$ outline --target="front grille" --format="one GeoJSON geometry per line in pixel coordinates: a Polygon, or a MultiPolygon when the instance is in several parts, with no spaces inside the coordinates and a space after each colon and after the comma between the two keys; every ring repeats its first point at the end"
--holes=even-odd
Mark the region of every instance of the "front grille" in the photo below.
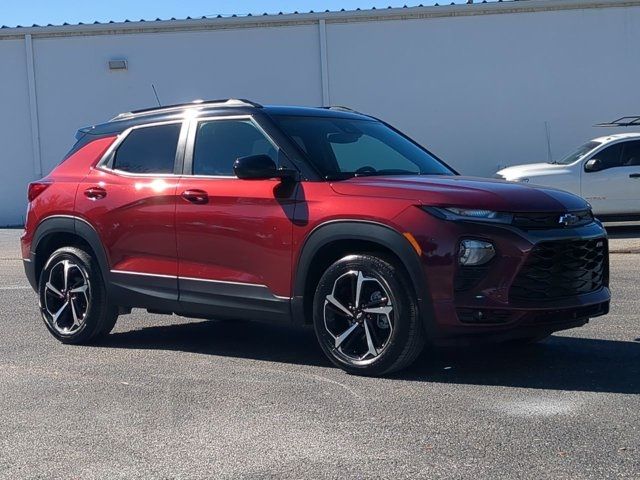
{"type": "Polygon", "coordinates": [[[601,288],[606,282],[608,256],[606,239],[601,238],[592,240],[544,242],[535,246],[517,276],[510,289],[510,298],[530,300],[547,300],[573,296],[595,291],[601,288]]]}
{"type": "Polygon", "coordinates": [[[583,210],[585,211],[557,213],[516,213],[513,218],[512,225],[525,230],[541,229],[572,228],[588,224],[592,222],[594,218],[590,210],[583,210]]]}

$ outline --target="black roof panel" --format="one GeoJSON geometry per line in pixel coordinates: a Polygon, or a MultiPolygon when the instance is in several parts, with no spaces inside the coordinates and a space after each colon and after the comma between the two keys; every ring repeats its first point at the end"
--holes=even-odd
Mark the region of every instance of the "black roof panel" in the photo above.
{"type": "Polygon", "coordinates": [[[117,134],[133,126],[182,119],[185,113],[190,110],[197,112],[196,116],[215,115],[252,114],[258,111],[273,115],[292,116],[311,116],[362,119],[371,119],[371,117],[349,109],[345,107],[314,107],[269,105],[264,107],[258,104],[247,100],[224,99],[212,101],[200,101],[196,103],[190,103],[148,108],[120,114],[107,122],[82,128],[79,132],[98,135],[117,134]]]}

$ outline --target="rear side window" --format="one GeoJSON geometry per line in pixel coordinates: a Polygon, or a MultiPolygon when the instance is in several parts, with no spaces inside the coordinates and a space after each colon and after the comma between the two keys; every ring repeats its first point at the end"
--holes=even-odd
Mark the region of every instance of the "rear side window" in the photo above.
{"type": "Polygon", "coordinates": [[[632,141],[624,143],[622,158],[622,166],[640,166],[640,141],[632,141]]]}
{"type": "Polygon", "coordinates": [[[138,128],[132,130],[117,149],[114,156],[112,168],[118,170],[131,173],[148,174],[173,174],[178,140],[181,128],[181,123],[138,128]]]}
{"type": "Polygon", "coordinates": [[[237,158],[252,155],[264,154],[270,157],[277,164],[277,155],[275,147],[255,125],[250,120],[214,120],[200,122],[197,129],[194,148],[192,174],[197,175],[222,176],[233,176],[233,164],[237,158]]]}

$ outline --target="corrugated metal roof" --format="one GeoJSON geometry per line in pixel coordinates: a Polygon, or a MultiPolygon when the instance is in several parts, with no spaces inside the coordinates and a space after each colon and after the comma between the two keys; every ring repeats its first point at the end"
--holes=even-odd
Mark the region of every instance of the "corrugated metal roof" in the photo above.
{"type": "MultiPolygon", "coordinates": [[[[161,18],[132,20],[128,19],[118,22],[112,20],[104,22],[95,21],[88,23],[81,22],[72,24],[66,22],[58,25],[51,24],[43,25],[34,24],[30,25],[19,25],[13,26],[1,25],[0,29],[23,28],[39,28],[44,27],[67,26],[100,25],[105,25],[121,23],[142,22],[161,22],[185,20],[207,20],[212,19],[253,17],[297,15],[305,14],[324,13],[351,12],[367,11],[384,10],[384,9],[377,9],[375,6],[368,9],[364,9],[358,8],[350,10],[342,9],[333,11],[331,10],[317,11],[311,10],[307,12],[303,12],[295,11],[291,12],[265,13],[258,14],[254,13],[238,14],[223,14],[178,18],[173,17],[166,19],[161,18]]],[[[435,7],[444,6],[467,5],[471,6],[481,4],[524,1],[528,0],[483,0],[479,2],[472,1],[444,3],[441,5],[438,3],[425,5],[435,7]]],[[[406,4],[402,6],[387,6],[386,9],[394,9],[399,8],[408,9],[425,7],[424,3],[410,6],[406,4]]]]}
{"type": "Polygon", "coordinates": [[[60,25],[5,26],[0,26],[0,38],[14,38],[30,34],[38,36],[87,35],[115,33],[133,33],[166,30],[190,30],[224,28],[237,28],[245,26],[270,26],[286,24],[304,24],[316,22],[320,19],[324,19],[328,22],[350,22],[418,18],[528,12],[550,11],[615,7],[640,6],[640,0],[481,0],[472,2],[455,2],[430,5],[421,4],[413,6],[409,6],[378,8],[331,11],[287,12],[252,14],[211,15],[194,17],[147,20],[148,19],[116,21],[70,24],[66,22],[60,25]]]}

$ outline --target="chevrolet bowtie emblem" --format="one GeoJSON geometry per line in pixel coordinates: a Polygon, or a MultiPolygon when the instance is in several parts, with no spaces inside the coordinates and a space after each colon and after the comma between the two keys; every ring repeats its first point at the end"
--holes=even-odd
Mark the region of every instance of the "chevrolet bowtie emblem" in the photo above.
{"type": "Polygon", "coordinates": [[[579,217],[576,215],[569,213],[565,214],[564,214],[559,217],[558,223],[564,226],[570,226],[575,224],[579,222],[579,217]]]}

